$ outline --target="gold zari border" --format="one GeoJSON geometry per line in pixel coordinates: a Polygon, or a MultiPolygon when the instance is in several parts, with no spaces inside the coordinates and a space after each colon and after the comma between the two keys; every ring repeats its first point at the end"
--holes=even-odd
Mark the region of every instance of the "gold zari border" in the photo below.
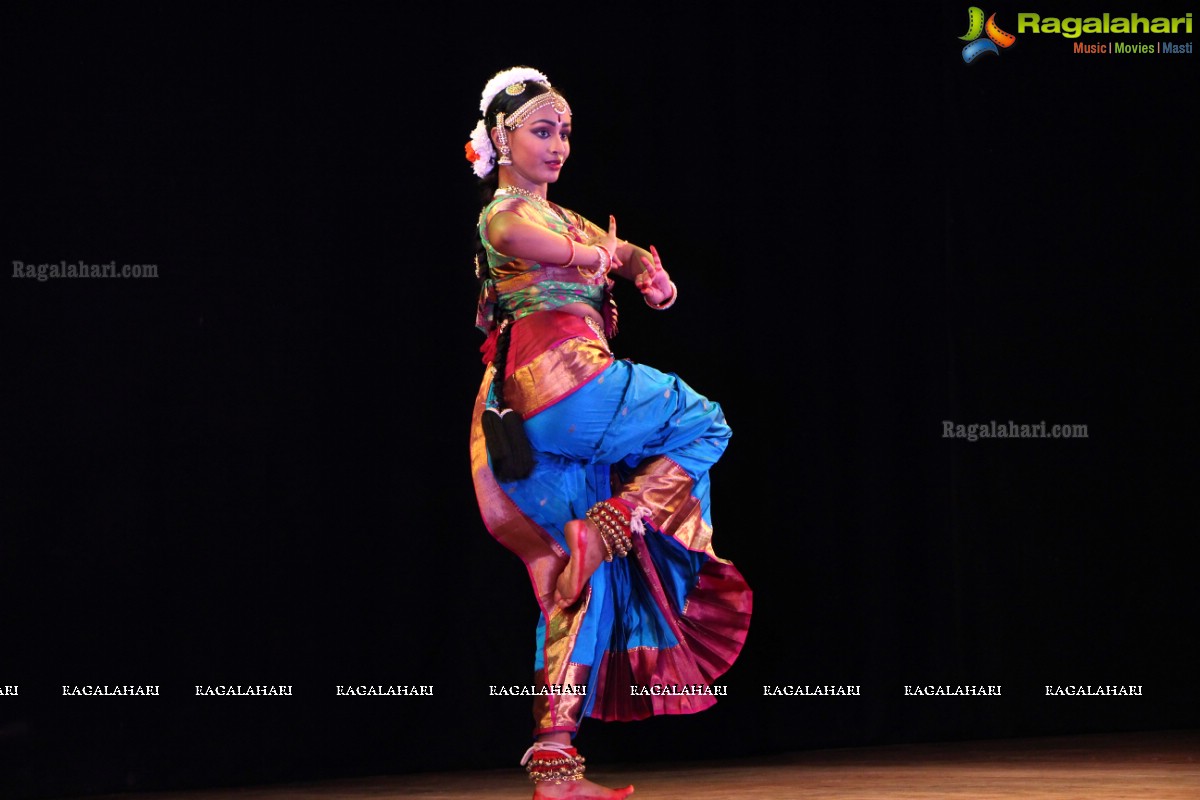
{"type": "MultiPolygon", "coordinates": [[[[473,409],[470,443],[473,480],[480,511],[485,525],[497,541],[518,556],[526,565],[540,609],[547,620],[544,656],[545,672],[551,685],[567,685],[576,677],[569,659],[591,598],[591,587],[587,588],[581,601],[565,611],[554,606],[554,593],[557,579],[567,561],[567,554],[549,534],[525,515],[497,482],[489,466],[481,421],[494,370],[487,369],[473,409]]],[[[544,719],[554,724],[576,728],[583,699],[565,696],[544,698],[536,698],[534,706],[535,722],[540,725],[544,719]]]]}
{"type": "Polygon", "coordinates": [[[619,495],[635,505],[641,505],[652,509],[652,522],[657,529],[673,537],[690,551],[702,552],[715,560],[730,563],[717,557],[711,546],[712,529],[703,519],[700,501],[692,493],[694,482],[684,469],[664,455],[645,461],[627,477],[624,484],[613,488],[619,495]]]}
{"type": "Polygon", "coordinates": [[[516,369],[505,382],[504,397],[507,404],[525,417],[529,417],[577,389],[612,363],[612,357],[603,343],[591,339],[579,337],[565,340],[555,347],[540,354],[527,364],[516,369]]]}
{"type": "MultiPolygon", "coordinates": [[[[533,711],[535,734],[554,731],[575,730],[579,727],[586,695],[565,694],[559,696],[549,695],[535,697],[533,711]]],[[[552,685],[567,686],[582,686],[588,683],[592,670],[589,666],[572,662],[566,665],[562,681],[552,685]]],[[[544,670],[538,670],[535,677],[535,686],[546,686],[544,670]]]]}

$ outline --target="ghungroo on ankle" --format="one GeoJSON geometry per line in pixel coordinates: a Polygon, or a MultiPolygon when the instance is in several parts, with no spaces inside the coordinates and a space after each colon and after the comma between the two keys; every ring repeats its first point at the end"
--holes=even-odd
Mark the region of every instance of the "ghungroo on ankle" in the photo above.
{"type": "Polygon", "coordinates": [[[585,758],[579,755],[574,747],[550,742],[538,742],[527,750],[521,762],[525,767],[530,779],[536,783],[549,782],[556,784],[582,780],[585,772],[585,758]]]}
{"type": "Polygon", "coordinates": [[[651,515],[649,509],[639,506],[635,509],[630,508],[628,503],[618,498],[598,502],[588,510],[585,515],[599,530],[606,552],[606,561],[611,561],[614,554],[620,557],[626,557],[633,548],[631,533],[645,534],[645,528],[643,520],[651,515]]]}

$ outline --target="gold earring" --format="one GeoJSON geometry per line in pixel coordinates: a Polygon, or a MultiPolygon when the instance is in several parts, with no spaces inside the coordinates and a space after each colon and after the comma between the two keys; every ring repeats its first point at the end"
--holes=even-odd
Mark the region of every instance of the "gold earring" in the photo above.
{"type": "Polygon", "coordinates": [[[512,161],[510,157],[510,148],[508,144],[507,131],[504,123],[505,117],[505,113],[501,112],[497,114],[497,139],[500,146],[500,154],[497,160],[497,164],[505,166],[512,165],[512,161]]]}

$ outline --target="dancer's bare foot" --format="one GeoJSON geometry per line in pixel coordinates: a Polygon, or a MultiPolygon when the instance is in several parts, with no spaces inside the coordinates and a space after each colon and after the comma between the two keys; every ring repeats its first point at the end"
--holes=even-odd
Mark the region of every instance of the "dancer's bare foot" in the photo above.
{"type": "MultiPolygon", "coordinates": [[[[604,546],[599,529],[588,519],[571,520],[565,525],[564,532],[571,558],[556,582],[555,603],[559,608],[566,608],[574,604],[581,594],[585,585],[595,571],[604,560],[607,553],[604,546]]],[[[578,795],[585,798],[589,795],[578,795]]]]}
{"type": "Polygon", "coordinates": [[[561,798],[599,800],[620,800],[632,794],[635,790],[632,785],[618,789],[610,789],[586,779],[572,781],[559,784],[548,783],[539,784],[535,789],[533,800],[557,800],[561,798]]]}

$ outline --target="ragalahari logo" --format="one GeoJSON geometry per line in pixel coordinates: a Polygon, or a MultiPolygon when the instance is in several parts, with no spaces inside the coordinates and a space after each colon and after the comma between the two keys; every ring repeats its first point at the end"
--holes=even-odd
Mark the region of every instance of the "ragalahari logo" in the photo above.
{"type": "Polygon", "coordinates": [[[1015,41],[1017,37],[1000,29],[996,23],[994,13],[984,21],[984,13],[981,8],[972,6],[968,10],[968,31],[960,40],[970,42],[963,48],[962,55],[964,62],[969,64],[982,54],[989,53],[999,55],[999,48],[1009,48],[1015,41]],[[985,40],[979,37],[984,33],[988,36],[985,40]]]}

